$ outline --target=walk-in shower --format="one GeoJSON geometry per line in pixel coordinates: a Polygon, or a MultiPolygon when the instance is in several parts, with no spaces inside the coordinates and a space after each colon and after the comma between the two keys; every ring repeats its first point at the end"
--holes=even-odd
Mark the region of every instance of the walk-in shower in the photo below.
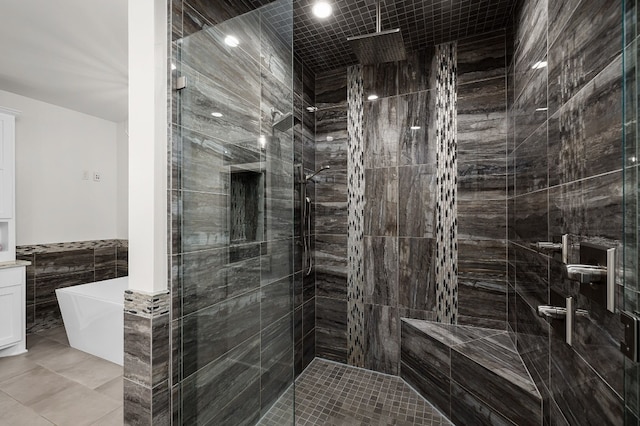
{"type": "Polygon", "coordinates": [[[311,174],[305,174],[302,164],[295,164],[296,182],[299,186],[299,193],[301,217],[300,220],[300,240],[298,244],[302,245],[303,251],[303,268],[305,275],[309,275],[313,267],[313,258],[310,253],[311,249],[311,219],[310,215],[311,209],[311,199],[308,197],[307,190],[308,183],[312,181],[315,176],[331,167],[327,165],[323,166],[311,174]]]}

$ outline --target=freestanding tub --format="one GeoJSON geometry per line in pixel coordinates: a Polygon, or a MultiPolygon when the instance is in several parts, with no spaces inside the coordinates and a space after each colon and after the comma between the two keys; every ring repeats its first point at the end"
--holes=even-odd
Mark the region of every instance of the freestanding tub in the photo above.
{"type": "Polygon", "coordinates": [[[56,289],[56,293],[70,345],[72,347],[123,366],[124,316],[124,293],[128,286],[128,276],[114,279],[96,282],[59,289],[56,289]]]}

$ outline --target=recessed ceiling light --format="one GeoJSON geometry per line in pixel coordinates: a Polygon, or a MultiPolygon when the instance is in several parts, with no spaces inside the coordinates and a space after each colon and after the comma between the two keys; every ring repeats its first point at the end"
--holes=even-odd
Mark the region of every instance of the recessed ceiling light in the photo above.
{"type": "Polygon", "coordinates": [[[307,111],[312,113],[317,111],[319,109],[315,106],[310,106],[306,107],[306,109],[307,111]]]}
{"type": "Polygon", "coordinates": [[[422,128],[419,126],[411,126],[410,129],[413,130],[419,130],[422,128]]]}
{"type": "Polygon", "coordinates": [[[328,17],[331,16],[332,12],[332,7],[328,2],[324,1],[319,1],[314,4],[314,5],[312,9],[313,12],[316,17],[323,19],[328,17]]]}
{"type": "Polygon", "coordinates": [[[231,47],[237,47],[239,44],[239,40],[235,37],[231,35],[229,35],[225,37],[225,43],[231,47]]]}
{"type": "Polygon", "coordinates": [[[532,69],[539,69],[547,67],[547,61],[537,61],[532,67],[532,69]]]}
{"type": "Polygon", "coordinates": [[[223,116],[223,114],[219,112],[213,112],[210,114],[214,117],[219,118],[223,116]]]}
{"type": "Polygon", "coordinates": [[[266,147],[267,141],[266,137],[263,135],[261,135],[258,140],[262,148],[266,147]]]}
{"type": "Polygon", "coordinates": [[[546,111],[549,109],[546,107],[539,107],[541,108],[536,108],[535,112],[536,111],[546,111]]]}
{"type": "Polygon", "coordinates": [[[172,71],[177,69],[176,65],[172,63],[171,64],[171,69],[172,71]]]}
{"type": "Polygon", "coordinates": [[[374,100],[378,99],[378,95],[372,94],[370,95],[369,95],[367,99],[371,101],[374,100]]]}

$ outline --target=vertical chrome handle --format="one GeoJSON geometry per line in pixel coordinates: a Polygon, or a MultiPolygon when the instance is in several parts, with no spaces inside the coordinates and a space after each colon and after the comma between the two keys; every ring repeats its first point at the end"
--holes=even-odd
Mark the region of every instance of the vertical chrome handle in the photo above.
{"type": "Polygon", "coordinates": [[[574,314],[574,310],[573,297],[566,297],[566,306],[565,329],[565,340],[568,345],[572,347],[572,337],[574,314]]]}
{"type": "Polygon", "coordinates": [[[563,236],[562,234],[562,262],[565,264],[569,263],[568,262],[568,254],[569,240],[569,236],[568,234],[564,234],[563,236]]]}
{"type": "Polygon", "coordinates": [[[606,290],[607,294],[606,299],[606,304],[607,310],[611,312],[615,312],[615,306],[616,284],[616,280],[615,273],[616,265],[615,248],[611,248],[607,250],[607,277],[606,290]]]}

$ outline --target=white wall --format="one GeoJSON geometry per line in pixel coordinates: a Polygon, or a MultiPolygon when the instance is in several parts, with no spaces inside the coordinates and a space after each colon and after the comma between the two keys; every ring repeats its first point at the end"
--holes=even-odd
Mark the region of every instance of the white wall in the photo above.
{"type": "Polygon", "coordinates": [[[117,166],[117,210],[116,237],[122,239],[128,239],[128,171],[129,157],[128,122],[122,122],[117,124],[117,135],[116,139],[117,147],[117,156],[116,160],[117,166]]]}
{"type": "Polygon", "coordinates": [[[118,189],[117,146],[125,143],[118,139],[118,125],[112,122],[0,90],[0,105],[22,111],[16,121],[16,229],[18,245],[116,238],[121,230],[117,225],[118,207],[118,189]],[[101,182],[93,182],[93,172],[100,172],[101,182]],[[85,170],[89,175],[89,180],[82,180],[85,170]]]}

